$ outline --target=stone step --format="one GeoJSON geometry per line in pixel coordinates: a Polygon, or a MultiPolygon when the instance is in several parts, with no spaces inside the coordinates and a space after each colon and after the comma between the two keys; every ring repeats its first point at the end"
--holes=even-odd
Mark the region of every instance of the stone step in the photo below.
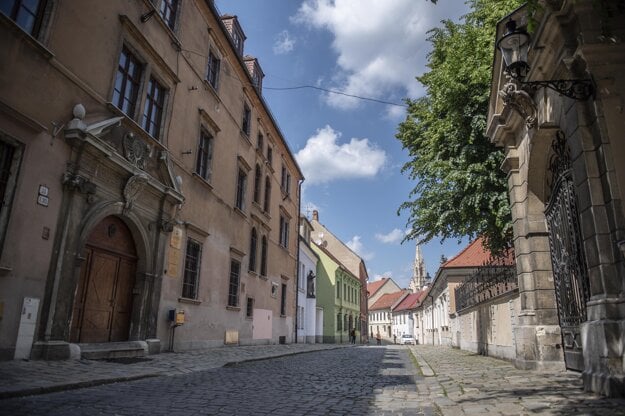
{"type": "Polygon", "coordinates": [[[86,343],[78,344],[81,354],[81,358],[94,360],[101,359],[126,358],[133,357],[142,357],[148,354],[148,347],[146,341],[129,341],[125,342],[95,343],[86,343]]]}

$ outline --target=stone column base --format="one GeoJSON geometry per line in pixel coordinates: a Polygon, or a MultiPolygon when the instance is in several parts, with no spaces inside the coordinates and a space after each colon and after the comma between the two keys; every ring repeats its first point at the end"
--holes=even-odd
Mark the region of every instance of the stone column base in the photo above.
{"type": "Polygon", "coordinates": [[[562,345],[560,327],[555,325],[530,325],[526,326],[516,326],[514,330],[516,350],[515,367],[524,370],[532,370],[553,372],[560,371],[565,371],[565,366],[562,345]]]}
{"type": "Polygon", "coordinates": [[[78,345],[62,341],[36,341],[33,345],[31,352],[31,359],[52,360],[80,359],[80,348],[78,345]]]}

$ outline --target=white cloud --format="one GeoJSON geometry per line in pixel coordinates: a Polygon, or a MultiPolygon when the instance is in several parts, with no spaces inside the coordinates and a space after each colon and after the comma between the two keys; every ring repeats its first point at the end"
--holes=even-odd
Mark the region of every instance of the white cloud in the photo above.
{"type": "Polygon", "coordinates": [[[276,35],[274,44],[273,49],[274,54],[278,55],[282,54],[286,54],[294,50],[295,44],[296,43],[295,39],[291,37],[290,33],[286,30],[284,30],[277,35],[276,35]]]}
{"type": "Polygon", "coordinates": [[[352,138],[348,143],[336,143],[342,134],[334,130],[328,124],[324,128],[318,129],[315,135],[309,138],[305,146],[294,155],[304,174],[307,185],[325,183],[338,179],[366,178],[375,176],[383,167],[387,158],[385,151],[365,139],[352,138]]]}
{"type": "Polygon", "coordinates": [[[367,252],[364,246],[361,241],[361,236],[355,235],[352,239],[345,244],[353,251],[357,254],[363,259],[367,261],[371,260],[374,256],[374,252],[367,252]]]}
{"type": "MultiPolygon", "coordinates": [[[[305,0],[292,20],[297,23],[302,23],[312,28],[329,31],[333,36],[332,46],[338,55],[336,64],[339,72],[335,74],[333,88],[341,90],[349,94],[396,101],[407,95],[413,98],[423,95],[423,90],[414,77],[424,72],[430,45],[427,39],[429,30],[440,25],[442,19],[456,19],[467,11],[467,5],[456,1],[439,2],[435,5],[425,0],[305,0]]],[[[337,108],[348,109],[355,108],[359,103],[357,99],[329,93],[326,97],[328,104],[337,108]]],[[[398,116],[396,110],[389,115],[398,116]]]]}
{"type": "Polygon", "coordinates": [[[376,233],[375,238],[379,241],[386,244],[396,244],[402,241],[406,233],[397,228],[396,228],[386,234],[382,234],[376,233]]]}

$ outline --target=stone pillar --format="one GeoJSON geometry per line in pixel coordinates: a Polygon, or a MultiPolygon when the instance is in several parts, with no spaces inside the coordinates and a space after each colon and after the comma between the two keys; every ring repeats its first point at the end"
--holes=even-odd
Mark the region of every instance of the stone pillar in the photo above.
{"type": "Polygon", "coordinates": [[[543,211],[544,205],[529,189],[529,136],[525,135],[518,146],[506,145],[506,158],[502,167],[507,174],[514,234],[514,243],[521,310],[518,316],[514,331],[516,354],[515,364],[518,368],[540,370],[565,370],[561,342],[561,334],[558,319],[551,266],[548,237],[543,211]]]}

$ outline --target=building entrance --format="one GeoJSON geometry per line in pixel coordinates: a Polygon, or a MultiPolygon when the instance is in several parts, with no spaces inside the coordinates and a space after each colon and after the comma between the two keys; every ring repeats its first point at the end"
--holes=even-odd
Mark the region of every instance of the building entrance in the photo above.
{"type": "Polygon", "coordinates": [[[96,225],[89,236],[83,254],[84,258],[74,304],[70,340],[74,342],[88,343],[124,341],[128,340],[132,307],[132,290],[134,286],[137,261],[135,244],[130,231],[124,222],[119,217],[109,216],[96,225]]]}
{"type": "Polygon", "coordinates": [[[586,303],[589,297],[589,285],[584,253],[581,243],[581,237],[574,182],[571,174],[569,158],[563,133],[559,132],[553,146],[554,153],[551,159],[550,168],[553,178],[549,203],[545,211],[549,233],[550,250],[557,304],[563,344],[566,368],[578,371],[584,371],[584,364],[580,328],[580,324],[586,320],[586,303]]]}

